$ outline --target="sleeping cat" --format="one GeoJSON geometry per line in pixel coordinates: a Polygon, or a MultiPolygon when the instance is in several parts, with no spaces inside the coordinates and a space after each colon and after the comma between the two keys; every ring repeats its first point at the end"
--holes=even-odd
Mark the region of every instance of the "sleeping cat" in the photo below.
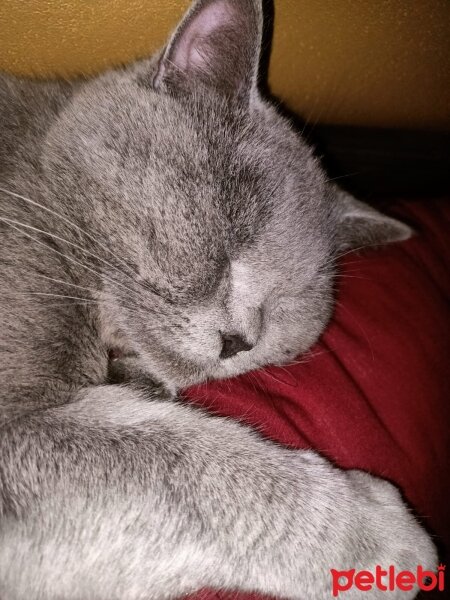
{"type": "MultiPolygon", "coordinates": [[[[435,567],[435,549],[392,485],[358,471],[340,471],[312,451],[292,451],[265,440],[239,423],[208,415],[176,400],[177,389],[201,381],[232,376],[267,364],[288,362],[315,342],[330,318],[335,259],[343,250],[405,239],[411,234],[408,227],[373,210],[330,185],[310,149],[293,128],[257,90],[262,31],[261,0],[201,0],[194,5],[159,55],[90,80],[37,83],[5,77],[0,80],[0,185],[1,271],[0,599],[5,600],[157,600],[175,598],[204,586],[261,592],[293,599],[323,600],[331,595],[329,569],[373,569],[376,564],[404,569],[435,567]]],[[[393,592],[389,597],[413,598],[414,592],[393,592]]],[[[354,588],[346,597],[353,600],[365,595],[354,588]]],[[[373,591],[370,598],[384,598],[387,593],[373,591]]]]}

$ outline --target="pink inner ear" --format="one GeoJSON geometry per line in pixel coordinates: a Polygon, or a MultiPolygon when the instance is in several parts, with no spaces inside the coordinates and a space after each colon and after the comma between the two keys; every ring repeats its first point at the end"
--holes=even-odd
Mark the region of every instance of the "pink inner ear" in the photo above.
{"type": "Polygon", "coordinates": [[[226,26],[233,21],[234,11],[229,1],[225,0],[216,0],[211,2],[201,9],[197,15],[193,16],[190,22],[181,34],[180,38],[176,41],[174,50],[171,60],[181,71],[186,71],[189,69],[196,69],[203,70],[207,65],[205,58],[200,49],[201,44],[201,40],[214,35],[214,32],[226,26]]]}

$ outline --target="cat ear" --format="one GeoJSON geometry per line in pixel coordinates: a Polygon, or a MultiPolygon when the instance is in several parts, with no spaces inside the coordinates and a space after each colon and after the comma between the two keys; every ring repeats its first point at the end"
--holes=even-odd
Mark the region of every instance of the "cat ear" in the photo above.
{"type": "Polygon", "coordinates": [[[262,0],[199,0],[193,6],[176,30],[163,53],[153,80],[153,87],[157,89],[171,83],[194,84],[199,81],[212,86],[229,95],[236,95],[250,100],[251,93],[256,90],[258,70],[262,41],[263,17],[262,0]]]}
{"type": "Polygon", "coordinates": [[[413,230],[405,224],[381,213],[364,203],[357,200],[346,192],[335,187],[336,200],[338,204],[339,221],[337,235],[339,249],[354,249],[400,241],[410,238],[413,234],[413,230]]]}

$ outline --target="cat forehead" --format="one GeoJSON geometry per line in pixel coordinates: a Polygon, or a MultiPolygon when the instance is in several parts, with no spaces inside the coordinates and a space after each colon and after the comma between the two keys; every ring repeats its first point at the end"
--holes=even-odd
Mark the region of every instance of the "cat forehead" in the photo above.
{"type": "Polygon", "coordinates": [[[282,132],[285,138],[288,128],[282,119],[271,119],[269,123],[263,116],[273,110],[261,103],[261,110],[255,114],[243,109],[236,101],[215,93],[200,86],[190,94],[174,96],[160,93],[140,83],[140,79],[134,75],[125,73],[112,73],[86,87],[76,99],[71,111],[72,132],[94,141],[94,146],[103,142],[122,154],[134,154],[135,159],[140,155],[144,158],[153,152],[171,161],[185,157],[195,157],[195,162],[191,167],[207,162],[212,166],[220,168],[237,161],[258,162],[258,152],[267,154],[277,143],[277,135],[282,132]]]}
{"type": "MultiPolygon", "coordinates": [[[[70,165],[57,171],[64,174],[76,169],[93,181],[108,203],[113,198],[115,210],[107,210],[111,214],[125,214],[137,224],[136,241],[143,237],[161,250],[161,255],[185,265],[195,256],[200,257],[196,264],[202,264],[208,256],[237,255],[243,246],[254,243],[255,239],[276,211],[282,212],[286,220],[297,210],[293,197],[302,202],[298,184],[303,180],[309,196],[313,193],[317,171],[310,156],[288,124],[270,108],[261,103],[261,110],[251,115],[228,99],[200,89],[186,98],[160,94],[142,85],[128,74],[114,73],[83,89],[62,119],[53,143],[57,162],[67,155],[70,165]]],[[[305,205],[303,219],[307,220],[305,205]]]]}
{"type": "Polygon", "coordinates": [[[263,206],[269,190],[276,186],[273,182],[276,166],[268,133],[261,126],[258,119],[252,119],[219,97],[212,97],[211,93],[184,101],[143,88],[134,82],[114,78],[101,86],[97,83],[84,91],[63,118],[59,146],[71,161],[80,166],[106,189],[123,190],[128,197],[151,194],[153,206],[164,205],[174,211],[188,209],[190,214],[198,204],[210,209],[204,216],[206,220],[227,213],[235,220],[244,215],[247,221],[251,214],[258,218],[268,208],[263,206]],[[257,201],[259,209],[248,210],[257,201]],[[237,210],[239,204],[246,205],[237,210]]]}

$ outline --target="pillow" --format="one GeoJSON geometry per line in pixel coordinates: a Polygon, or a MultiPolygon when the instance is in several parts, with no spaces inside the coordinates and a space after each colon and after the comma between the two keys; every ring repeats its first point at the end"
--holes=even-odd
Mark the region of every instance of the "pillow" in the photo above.
{"type": "MultiPolygon", "coordinates": [[[[259,430],[263,436],[295,448],[314,448],[343,468],[359,468],[390,480],[398,485],[417,514],[436,536],[438,544],[450,545],[450,380],[449,376],[450,338],[449,300],[450,296],[450,202],[443,200],[399,201],[390,206],[389,213],[413,226],[418,234],[406,242],[343,257],[337,284],[336,310],[332,321],[320,340],[309,353],[287,367],[271,367],[227,381],[212,382],[186,390],[185,399],[216,414],[233,417],[259,430]]],[[[258,598],[244,594],[202,591],[191,598],[202,600],[258,598]]]]}

